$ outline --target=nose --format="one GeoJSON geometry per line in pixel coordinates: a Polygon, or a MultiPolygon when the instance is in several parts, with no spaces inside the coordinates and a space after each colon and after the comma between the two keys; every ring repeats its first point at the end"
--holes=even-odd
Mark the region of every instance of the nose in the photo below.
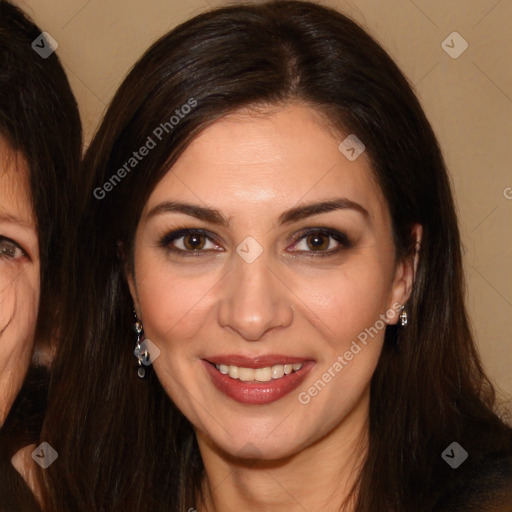
{"type": "Polygon", "coordinates": [[[233,271],[228,274],[223,284],[222,296],[218,312],[218,319],[220,326],[233,331],[248,341],[259,341],[269,330],[288,327],[292,324],[294,312],[291,305],[293,301],[293,295],[276,273],[270,269],[268,259],[262,255],[252,263],[248,263],[236,255],[233,271]]]}

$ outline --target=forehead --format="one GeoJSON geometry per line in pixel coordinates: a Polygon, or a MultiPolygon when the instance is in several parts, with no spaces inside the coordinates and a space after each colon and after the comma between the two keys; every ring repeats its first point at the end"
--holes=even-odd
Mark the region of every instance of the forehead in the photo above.
{"type": "Polygon", "coordinates": [[[372,217],[378,218],[388,214],[387,206],[368,159],[364,153],[352,162],[340,151],[339,145],[348,135],[335,133],[320,114],[310,107],[301,105],[289,105],[264,112],[241,111],[222,118],[211,125],[195,138],[154,190],[148,202],[148,209],[171,196],[195,202],[220,205],[227,211],[239,214],[241,208],[258,206],[263,213],[270,214],[294,205],[300,201],[308,202],[340,195],[364,204],[372,217]]]}
{"type": "Polygon", "coordinates": [[[32,227],[34,223],[30,190],[28,168],[25,158],[18,152],[14,151],[4,138],[0,136],[0,217],[16,219],[21,224],[32,227]]]}

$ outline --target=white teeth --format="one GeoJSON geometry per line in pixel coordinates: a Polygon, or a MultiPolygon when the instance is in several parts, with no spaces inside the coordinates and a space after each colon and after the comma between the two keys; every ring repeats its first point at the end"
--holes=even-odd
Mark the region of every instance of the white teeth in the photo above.
{"type": "Polygon", "coordinates": [[[273,379],[278,379],[302,368],[303,363],[293,363],[295,364],[277,365],[270,367],[256,368],[258,369],[239,367],[233,365],[217,364],[216,367],[221,373],[234,379],[238,379],[245,382],[250,381],[267,382],[273,379]]]}
{"type": "Polygon", "coordinates": [[[277,379],[283,377],[284,375],[284,366],[282,365],[276,365],[272,367],[272,377],[273,379],[277,379]]]}
{"type": "Polygon", "coordinates": [[[273,380],[272,379],[272,368],[270,367],[266,367],[264,368],[260,368],[255,370],[254,373],[254,380],[264,382],[273,380]]]}
{"type": "Polygon", "coordinates": [[[254,369],[250,368],[246,368],[240,367],[242,368],[238,368],[238,376],[239,380],[244,381],[253,381],[254,379],[255,373],[254,369]]]}

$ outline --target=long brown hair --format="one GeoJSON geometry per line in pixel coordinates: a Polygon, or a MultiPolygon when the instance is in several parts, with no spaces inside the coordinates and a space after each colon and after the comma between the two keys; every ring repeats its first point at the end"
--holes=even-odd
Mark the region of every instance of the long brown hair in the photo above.
{"type": "Polygon", "coordinates": [[[85,157],[82,171],[91,178],[86,191],[89,199],[76,242],[76,276],[79,292],[66,313],[66,341],[55,367],[44,437],[59,453],[59,459],[43,474],[48,511],[185,511],[194,506],[199,495],[204,471],[192,425],[172,403],[152,371],[145,381],[138,380],[134,355],[133,306],[123,274],[118,242],[122,242],[129,258],[138,221],[150,193],[197,134],[220,117],[243,107],[302,101],[323,113],[343,133],[352,133],[365,143],[376,177],[389,204],[398,258],[409,257],[415,251],[410,226],[420,222],[423,232],[415,289],[407,305],[411,322],[401,333],[388,326],[383,352],[372,381],[369,454],[359,477],[357,512],[429,510],[440,497],[444,485],[453,482],[453,471],[441,458],[441,452],[455,440],[476,460],[490,453],[511,452],[511,431],[493,411],[494,391],[485,375],[474,344],[464,304],[464,283],[459,232],[449,179],[435,135],[409,83],[382,47],[354,22],[339,12],[307,2],[279,1],[255,5],[240,5],[214,10],[191,19],[157,41],[135,65],[116,94],[85,157]],[[157,141],[154,130],[192,101],[195,106],[157,141]],[[158,143],[135,166],[125,167],[135,151],[145,144],[149,136],[158,143]]]}
{"type": "MultiPolygon", "coordinates": [[[[44,60],[31,46],[42,32],[23,11],[5,0],[0,0],[0,135],[11,150],[22,157],[27,166],[29,189],[38,235],[40,260],[40,304],[35,336],[37,348],[55,345],[58,333],[59,315],[63,308],[69,275],[66,264],[70,231],[75,227],[73,209],[79,196],[80,185],[78,172],[82,148],[82,131],[78,107],[63,67],[55,52],[44,60]]],[[[47,389],[49,378],[47,370],[43,367],[29,368],[22,389],[16,399],[0,432],[0,510],[30,510],[37,505],[18,473],[12,467],[10,460],[15,451],[38,440],[45,410],[47,389]]]]}
{"type": "Polygon", "coordinates": [[[82,197],[78,171],[82,150],[82,127],[77,103],[63,67],[55,52],[44,59],[31,47],[42,31],[18,8],[5,0],[0,1],[0,135],[4,137],[13,150],[22,154],[28,165],[30,190],[40,246],[41,276],[41,295],[37,334],[38,342],[48,344],[55,339],[55,327],[58,323],[59,305],[69,277],[63,263],[68,246],[67,237],[72,226],[77,197],[82,197]]]}

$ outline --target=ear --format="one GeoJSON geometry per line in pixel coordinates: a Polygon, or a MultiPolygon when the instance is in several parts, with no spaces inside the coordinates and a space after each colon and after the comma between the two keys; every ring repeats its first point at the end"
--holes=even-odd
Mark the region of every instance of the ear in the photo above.
{"type": "Polygon", "coordinates": [[[388,306],[388,310],[393,311],[394,315],[389,319],[388,324],[397,324],[401,307],[405,305],[411,295],[416,275],[423,230],[421,224],[415,224],[412,229],[412,233],[415,240],[415,246],[413,254],[407,256],[396,265],[390,300],[388,306]]]}

